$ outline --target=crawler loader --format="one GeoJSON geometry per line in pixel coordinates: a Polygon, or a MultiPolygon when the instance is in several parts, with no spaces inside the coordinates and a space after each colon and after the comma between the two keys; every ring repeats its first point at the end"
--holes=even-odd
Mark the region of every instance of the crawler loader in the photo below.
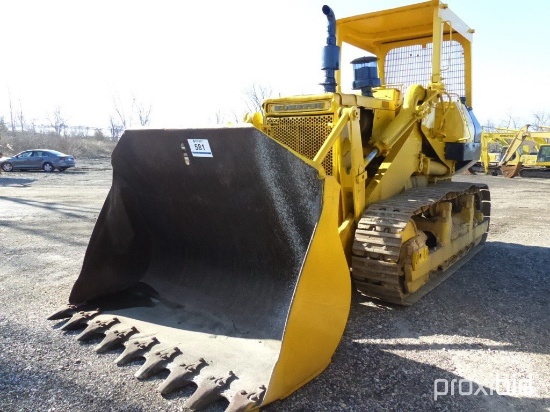
{"type": "Polygon", "coordinates": [[[479,249],[488,234],[490,203],[488,187],[480,184],[451,182],[451,177],[479,160],[481,129],[471,109],[471,44],[473,32],[445,4],[432,1],[337,20],[328,5],[321,8],[329,24],[322,62],[324,90],[318,94],[267,99],[261,112],[248,115],[244,126],[199,129],[127,130],[113,152],[113,183],[92,234],[80,274],[70,293],[69,303],[49,318],[64,319],[62,329],[83,329],[78,340],[101,339],[97,352],[124,348],[115,362],[122,364],[137,358],[146,359],[135,375],[141,380],[167,368],[170,373],[158,388],[163,395],[191,384],[197,387],[184,406],[195,411],[223,398],[228,411],[252,410],[287,396],[324,371],[337,347],[348,319],[352,286],[373,299],[403,305],[411,304],[479,249]],[[351,62],[354,79],[350,93],[341,90],[341,49],[352,45],[364,54],[351,62]]]}

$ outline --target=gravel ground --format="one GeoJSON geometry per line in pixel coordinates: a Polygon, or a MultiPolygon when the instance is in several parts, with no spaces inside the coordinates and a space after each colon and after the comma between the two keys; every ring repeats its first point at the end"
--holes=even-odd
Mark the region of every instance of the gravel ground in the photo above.
{"type": "MultiPolygon", "coordinates": [[[[436,289],[410,308],[376,304],[355,293],[346,331],[329,367],[320,376],[286,399],[267,406],[264,411],[512,411],[550,411],[550,312],[548,275],[550,260],[550,203],[548,199],[550,180],[460,175],[456,180],[488,183],[492,191],[492,210],[491,233],[485,248],[436,289]]],[[[107,159],[80,161],[77,168],[64,173],[20,172],[0,175],[0,379],[0,411],[180,411],[190,389],[162,399],[155,389],[167,373],[139,382],[133,376],[141,361],[118,368],[113,361],[121,351],[98,355],[93,350],[97,340],[82,344],[75,340],[76,332],[62,332],[59,328],[62,323],[47,321],[45,317],[66,302],[70,289],[78,274],[90,234],[111,182],[111,170],[107,159]]],[[[219,410],[222,405],[214,405],[210,410],[219,410]]]]}

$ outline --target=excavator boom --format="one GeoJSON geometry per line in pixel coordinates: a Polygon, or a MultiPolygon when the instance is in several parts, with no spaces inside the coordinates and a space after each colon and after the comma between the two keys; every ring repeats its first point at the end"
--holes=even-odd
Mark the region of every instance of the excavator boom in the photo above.
{"type": "MultiPolygon", "coordinates": [[[[524,177],[550,177],[548,171],[550,167],[550,133],[544,130],[545,126],[539,126],[539,131],[533,131],[529,130],[530,125],[526,125],[518,130],[505,130],[493,132],[484,132],[482,135],[482,150],[481,159],[486,174],[490,173],[491,166],[499,168],[503,176],[510,178],[520,175],[524,177]],[[500,147],[500,152],[496,153],[494,150],[494,146],[500,147]],[[490,151],[489,144],[493,144],[493,152],[490,151]]],[[[495,175],[499,172],[493,169],[492,173],[495,175]]]]}

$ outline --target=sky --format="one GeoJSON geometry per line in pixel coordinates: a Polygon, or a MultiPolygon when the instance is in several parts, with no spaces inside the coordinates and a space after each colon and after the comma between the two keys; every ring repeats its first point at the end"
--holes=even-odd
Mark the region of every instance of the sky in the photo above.
{"type": "MultiPolygon", "coordinates": [[[[87,2],[76,0],[3,0],[1,10],[0,116],[9,121],[9,103],[29,121],[46,124],[57,107],[69,125],[107,128],[115,105],[130,113],[132,99],[151,107],[151,127],[187,127],[214,121],[218,112],[228,119],[245,112],[244,91],[254,84],[264,85],[281,95],[322,93],[321,51],[326,39],[326,17],[321,13],[322,4],[329,4],[338,18],[415,3],[403,0],[280,0],[271,2],[247,0],[152,1],[102,0],[87,2]]],[[[550,113],[550,56],[547,37],[550,2],[543,0],[503,1],[489,0],[448,0],[449,8],[475,31],[473,46],[473,109],[481,124],[504,124],[511,119],[521,124],[531,121],[534,113],[550,113]]]]}

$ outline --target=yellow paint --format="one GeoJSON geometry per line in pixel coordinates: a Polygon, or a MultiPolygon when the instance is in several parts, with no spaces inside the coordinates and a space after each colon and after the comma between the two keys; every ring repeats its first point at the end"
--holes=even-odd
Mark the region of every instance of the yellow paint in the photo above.
{"type": "Polygon", "coordinates": [[[507,129],[490,132],[483,132],[481,138],[482,146],[482,150],[479,161],[483,164],[485,173],[489,174],[491,167],[506,165],[509,166],[516,166],[519,162],[523,163],[523,167],[545,167],[550,166],[550,163],[543,154],[548,150],[543,148],[550,145],[550,131],[529,131],[529,124],[518,130],[507,129]],[[540,155],[542,149],[543,155],[540,155]]]}
{"type": "Polygon", "coordinates": [[[408,134],[403,136],[399,142],[395,144],[391,151],[382,164],[377,174],[368,184],[366,188],[366,198],[367,204],[387,199],[400,193],[408,183],[411,175],[417,171],[418,167],[418,158],[421,148],[421,136],[414,127],[408,134]]]}
{"type": "Polygon", "coordinates": [[[471,248],[479,244],[483,236],[488,231],[489,222],[485,221],[478,225],[470,232],[468,232],[456,238],[444,247],[440,247],[435,250],[430,252],[428,259],[423,260],[414,268],[409,265],[405,265],[406,288],[411,293],[416,291],[428,281],[430,272],[438,270],[440,268],[445,269],[450,264],[449,259],[462,251],[465,253],[471,248]]]}
{"type": "MultiPolygon", "coordinates": [[[[288,395],[320,373],[328,364],[344,330],[350,303],[349,261],[356,226],[367,205],[394,197],[407,188],[423,186],[441,180],[448,180],[454,171],[455,161],[445,158],[445,145],[450,142],[472,143],[473,139],[473,125],[457,95],[447,92],[442,74],[446,62],[441,62],[442,42],[457,41],[462,48],[464,60],[463,79],[465,103],[471,106],[471,49],[472,31],[439,0],[433,0],[399,8],[341,19],[336,22],[337,44],[347,43],[378,55],[378,71],[384,85],[373,90],[373,96],[341,93],[340,72],[336,71],[337,93],[267,99],[263,106],[263,119],[251,118],[250,122],[317,169],[324,184],[323,207],[320,221],[313,237],[288,317],[280,355],[269,384],[264,404],[288,395]],[[412,84],[407,91],[399,86],[384,84],[386,57],[394,48],[417,46],[425,48],[430,42],[433,46],[431,73],[424,84],[412,84]]],[[[404,257],[405,283],[408,291],[416,291],[428,280],[430,272],[447,263],[450,258],[480,241],[488,226],[488,221],[478,224],[484,217],[467,205],[461,212],[453,215],[451,204],[443,202],[437,206],[438,217],[421,222],[411,219],[400,233],[403,249],[409,254],[404,257]],[[430,249],[426,243],[428,229],[437,237],[437,247],[430,249]]]]}
{"type": "Polygon", "coordinates": [[[339,195],[340,187],[333,177],[327,177],[324,183],[323,206],[322,213],[308,252],[299,282],[297,286],[285,329],[280,356],[273,372],[264,403],[268,403],[288,395],[315,377],[328,365],[344,331],[349,311],[351,296],[351,285],[348,267],[338,232],[337,224],[339,195]]]}

